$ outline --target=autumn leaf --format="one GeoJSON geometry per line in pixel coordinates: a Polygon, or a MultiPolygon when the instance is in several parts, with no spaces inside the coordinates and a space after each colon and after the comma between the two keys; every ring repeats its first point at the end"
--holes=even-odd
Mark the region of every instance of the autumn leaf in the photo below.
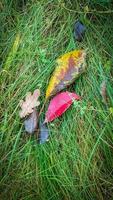
{"type": "Polygon", "coordinates": [[[25,129],[27,133],[32,134],[37,130],[38,126],[38,114],[36,108],[34,108],[32,113],[30,114],[29,115],[24,121],[24,123],[25,129]]]}
{"type": "Polygon", "coordinates": [[[43,122],[46,123],[52,121],[56,118],[60,116],[69,108],[73,101],[74,100],[79,100],[81,99],[80,96],[76,95],[78,94],[67,92],[62,92],[60,93],[53,98],[50,102],[48,109],[46,113],[45,121],[43,122]]]}
{"type": "Polygon", "coordinates": [[[57,93],[63,89],[67,86],[74,82],[74,80],[80,76],[80,74],[84,72],[85,70],[86,64],[85,62],[86,54],[84,50],[76,50],[65,54],[56,60],[56,61],[58,65],[53,73],[52,77],[50,79],[49,84],[46,91],[46,99],[47,99],[51,96],[57,93]]]}
{"type": "Polygon", "coordinates": [[[77,41],[81,42],[84,36],[86,28],[80,21],[77,21],[74,25],[74,36],[77,41]]]}
{"type": "Polygon", "coordinates": [[[13,60],[14,59],[18,49],[21,41],[21,37],[19,33],[18,33],[15,38],[13,45],[9,53],[5,63],[4,66],[4,70],[9,70],[10,67],[13,60]]]}
{"type": "Polygon", "coordinates": [[[103,102],[106,103],[107,103],[107,92],[106,85],[106,81],[102,81],[100,88],[100,93],[103,99],[103,102]]]}
{"type": "Polygon", "coordinates": [[[27,116],[33,112],[34,108],[40,105],[40,101],[39,103],[38,99],[40,95],[40,92],[37,88],[37,91],[36,89],[32,95],[31,92],[28,92],[26,96],[25,101],[21,100],[20,99],[20,104],[21,110],[19,114],[21,118],[23,118],[27,116]]]}
{"type": "Polygon", "coordinates": [[[47,124],[45,124],[40,121],[39,126],[39,143],[42,144],[46,142],[47,140],[48,142],[49,134],[49,130],[47,126],[47,124]]]}

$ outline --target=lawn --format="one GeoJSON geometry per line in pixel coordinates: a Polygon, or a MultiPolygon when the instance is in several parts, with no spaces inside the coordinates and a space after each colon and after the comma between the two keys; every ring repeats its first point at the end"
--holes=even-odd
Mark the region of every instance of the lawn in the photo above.
{"type": "MultiPolygon", "coordinates": [[[[113,8],[113,4],[109,1],[82,1],[44,0],[30,0],[23,6],[17,0],[13,1],[4,0],[0,2],[1,16],[1,36],[0,49],[1,53],[0,92],[0,116],[1,120],[0,131],[0,155],[1,159],[0,164],[0,199],[3,200],[90,200],[113,200],[113,8]],[[50,137],[47,143],[39,145],[35,136],[31,137],[26,134],[24,128],[22,120],[19,117],[19,101],[24,98],[28,91],[32,92],[39,87],[41,94],[40,101],[42,106],[44,102],[46,89],[51,75],[56,66],[55,59],[61,55],[75,49],[86,49],[87,53],[87,67],[86,72],[77,79],[73,85],[68,88],[68,91],[75,92],[82,97],[82,101],[74,103],[63,115],[63,116],[48,124],[50,133],[50,137]],[[73,37],[73,25],[78,18],[82,21],[86,27],[86,33],[82,42],[77,42],[73,37]],[[106,81],[107,103],[103,101],[100,90],[102,81],[106,81]]],[[[43,120],[47,108],[47,104],[41,115],[43,120]]]]}

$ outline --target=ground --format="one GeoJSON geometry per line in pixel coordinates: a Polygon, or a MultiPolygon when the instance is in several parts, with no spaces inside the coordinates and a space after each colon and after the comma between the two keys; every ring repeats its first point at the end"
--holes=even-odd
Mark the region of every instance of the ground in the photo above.
{"type": "MultiPolygon", "coordinates": [[[[1,178],[0,185],[1,190],[0,199],[5,200],[39,200],[108,200],[112,200],[113,196],[113,122],[113,73],[112,69],[113,65],[113,13],[112,8],[113,4],[109,1],[92,1],[92,4],[88,1],[82,1],[44,0],[38,1],[36,0],[28,1],[23,5],[22,3],[18,5],[18,1],[11,1],[5,0],[0,3],[1,15],[1,58],[1,91],[0,100],[1,104],[0,111],[1,118],[0,151],[1,160],[0,173],[1,178]],[[41,106],[44,102],[45,94],[49,79],[56,65],[55,60],[57,57],[69,51],[82,48],[87,50],[87,70],[73,85],[68,88],[69,91],[73,91],[82,96],[82,100],[78,103],[74,102],[70,109],[60,118],[49,124],[50,136],[49,142],[40,146],[35,137],[30,137],[25,134],[22,120],[19,117],[19,101],[24,98],[27,92],[39,88],[41,92],[41,106]],[[79,19],[86,25],[86,34],[81,44],[73,39],[73,24],[79,19]],[[102,81],[106,81],[107,99],[107,104],[102,97],[100,89],[102,81]]],[[[47,108],[47,105],[42,114],[42,119],[47,108]]]]}

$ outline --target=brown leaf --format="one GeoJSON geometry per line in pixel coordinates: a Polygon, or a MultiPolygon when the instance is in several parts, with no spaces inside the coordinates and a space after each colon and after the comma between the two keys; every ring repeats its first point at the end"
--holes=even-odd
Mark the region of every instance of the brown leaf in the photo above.
{"type": "Polygon", "coordinates": [[[38,98],[40,96],[40,92],[38,89],[34,91],[33,95],[32,96],[31,92],[28,92],[26,96],[25,101],[21,100],[20,101],[20,106],[22,110],[21,110],[19,114],[21,118],[23,118],[27,116],[33,112],[34,108],[40,105],[40,101],[39,103],[38,98]]]}
{"type": "Polygon", "coordinates": [[[107,103],[107,94],[106,85],[106,81],[103,81],[101,84],[100,89],[100,93],[103,99],[104,103],[107,103]]]}

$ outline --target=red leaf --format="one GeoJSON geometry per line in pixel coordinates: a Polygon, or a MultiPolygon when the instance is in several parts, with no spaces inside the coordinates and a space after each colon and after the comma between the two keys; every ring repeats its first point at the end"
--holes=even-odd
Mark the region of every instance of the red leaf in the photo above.
{"type": "Polygon", "coordinates": [[[73,101],[74,100],[79,100],[81,99],[80,96],[76,95],[78,94],[67,92],[62,92],[60,93],[53,98],[50,102],[48,109],[46,113],[45,121],[43,122],[46,123],[52,121],[56,118],[60,116],[69,108],[73,101]]]}

